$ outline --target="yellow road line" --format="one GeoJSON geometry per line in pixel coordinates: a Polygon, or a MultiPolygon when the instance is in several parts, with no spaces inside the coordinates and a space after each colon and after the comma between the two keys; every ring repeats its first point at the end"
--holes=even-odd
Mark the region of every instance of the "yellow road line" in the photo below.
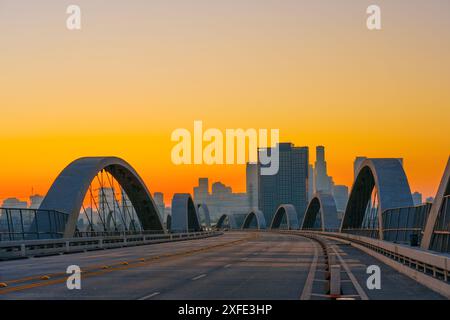
{"type": "MultiPolygon", "coordinates": [[[[98,271],[82,271],[84,278],[100,275],[111,272],[125,270],[136,267],[145,266],[156,260],[160,261],[159,256],[156,257],[150,257],[143,262],[139,258],[138,263],[134,263],[127,265],[116,264],[114,265],[110,265],[110,267],[106,269],[102,269],[98,271]],[[111,268],[111,266],[119,265],[120,267],[111,268]]],[[[173,258],[192,255],[192,254],[204,251],[209,251],[217,248],[224,247],[257,238],[260,236],[257,234],[252,234],[254,235],[245,238],[215,245],[198,249],[164,255],[164,257],[168,259],[173,258]]],[[[66,281],[66,277],[51,280],[47,280],[30,284],[20,285],[22,286],[0,288],[0,295],[12,292],[21,291],[33,288],[52,285],[62,283],[66,281]]],[[[27,277],[34,280],[42,278],[38,276],[36,277],[27,277]]],[[[67,275],[64,273],[58,273],[60,274],[67,275]]],[[[10,284],[11,282],[5,282],[10,284]]]]}

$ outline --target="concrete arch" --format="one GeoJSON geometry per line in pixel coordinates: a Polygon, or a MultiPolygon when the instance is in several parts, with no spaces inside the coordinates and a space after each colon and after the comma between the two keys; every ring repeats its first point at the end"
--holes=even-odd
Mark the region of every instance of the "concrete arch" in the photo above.
{"type": "Polygon", "coordinates": [[[254,219],[256,220],[258,230],[265,229],[266,229],[266,221],[264,216],[262,212],[258,210],[253,210],[248,213],[245,218],[242,227],[242,229],[249,229],[254,219]]]}
{"type": "Polygon", "coordinates": [[[201,231],[201,228],[198,217],[197,209],[194,203],[190,194],[184,193],[178,193],[173,196],[171,211],[172,209],[171,229],[169,229],[173,232],[194,232],[201,231]]]}
{"type": "Polygon", "coordinates": [[[222,215],[221,215],[216,225],[216,228],[219,229],[223,228],[224,223],[227,218],[228,220],[230,230],[231,229],[239,229],[239,227],[235,217],[233,214],[224,214],[222,215]]]}
{"type": "Polygon", "coordinates": [[[337,215],[337,211],[335,201],[333,196],[329,194],[319,192],[314,195],[309,204],[306,210],[304,218],[302,223],[301,230],[308,230],[314,229],[314,225],[317,218],[317,214],[320,214],[320,225],[318,230],[322,231],[339,229],[340,225],[339,220],[337,215]]]}
{"type": "Polygon", "coordinates": [[[443,209],[444,201],[445,197],[450,196],[450,157],[449,157],[436,195],[432,205],[425,225],[423,237],[421,243],[421,247],[424,249],[431,249],[433,238],[433,236],[440,213],[443,209]]]}
{"type": "Polygon", "coordinates": [[[210,215],[208,207],[205,203],[201,203],[197,205],[197,212],[199,217],[198,218],[201,225],[201,221],[200,216],[203,216],[204,220],[205,227],[210,228],[211,226],[211,222],[210,215]]]}
{"type": "Polygon", "coordinates": [[[362,225],[366,208],[371,197],[372,192],[376,187],[378,194],[378,199],[379,205],[377,211],[379,238],[383,238],[382,212],[391,208],[405,207],[414,206],[408,181],[401,162],[395,158],[372,158],[364,160],[361,165],[351,191],[340,229],[342,233],[350,229],[360,229],[362,225]]]}
{"type": "Polygon", "coordinates": [[[297,213],[295,208],[294,205],[288,204],[281,204],[277,209],[273,218],[271,222],[270,229],[279,229],[283,220],[283,217],[286,217],[287,224],[288,230],[295,230],[299,229],[299,223],[297,213]]]}
{"type": "MultiPolygon", "coordinates": [[[[46,210],[55,210],[69,214],[67,223],[64,232],[64,237],[72,237],[75,232],[79,214],[85,196],[92,181],[98,173],[104,170],[113,176],[119,183],[126,193],[134,208],[139,219],[140,224],[144,230],[152,230],[166,232],[158,214],[157,208],[149,191],[143,181],[134,169],[125,161],[116,157],[85,157],[76,160],[69,164],[58,176],[53,183],[42,203],[39,209],[46,210]]],[[[40,229],[43,224],[39,221],[40,229]]]]}

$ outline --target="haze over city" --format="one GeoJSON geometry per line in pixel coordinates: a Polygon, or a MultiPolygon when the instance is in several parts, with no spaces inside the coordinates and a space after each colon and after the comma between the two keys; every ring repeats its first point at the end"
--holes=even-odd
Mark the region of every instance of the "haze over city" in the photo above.
{"type": "MultiPolygon", "coordinates": [[[[112,306],[90,309],[111,312],[129,319],[139,307],[167,318],[194,319],[222,317],[280,318],[285,313],[298,317],[309,313],[307,300],[336,301],[323,307],[311,304],[311,314],[355,315],[367,312],[409,318],[406,312],[437,310],[437,301],[450,300],[450,1],[446,0],[107,0],[0,0],[0,299],[3,308],[11,300],[112,300],[112,306]],[[369,307],[360,312],[340,300],[402,300],[400,308],[369,307]],[[139,300],[131,308],[118,306],[118,300],[139,300]],[[421,306],[419,300],[437,300],[433,307],[421,306]]],[[[80,307],[59,304],[61,313],[51,304],[46,309],[59,316],[80,307]]],[[[36,312],[36,308],[18,308],[16,303],[10,310],[36,312]]]]}
{"type": "Polygon", "coordinates": [[[447,14],[450,4],[446,1],[378,1],[383,10],[383,30],[369,34],[365,27],[366,1],[324,2],[288,1],[253,1],[161,1],[107,2],[77,1],[84,10],[83,29],[77,33],[68,33],[64,25],[65,2],[51,1],[30,2],[1,0],[0,5],[0,28],[2,32],[0,70],[2,123],[0,137],[3,152],[0,161],[0,200],[10,197],[27,198],[32,192],[45,194],[56,176],[73,159],[87,155],[115,155],[126,159],[136,168],[151,190],[163,192],[168,202],[174,192],[190,192],[198,177],[207,176],[213,181],[222,181],[238,193],[245,190],[244,165],[176,166],[170,161],[171,132],[178,128],[190,128],[194,120],[202,119],[207,128],[275,128],[280,130],[280,139],[313,149],[317,144],[327,147],[328,172],[338,184],[352,185],[352,162],[356,156],[403,158],[412,190],[421,191],[425,197],[433,196],[450,149],[449,104],[450,67],[449,54],[450,23],[447,14]]]}

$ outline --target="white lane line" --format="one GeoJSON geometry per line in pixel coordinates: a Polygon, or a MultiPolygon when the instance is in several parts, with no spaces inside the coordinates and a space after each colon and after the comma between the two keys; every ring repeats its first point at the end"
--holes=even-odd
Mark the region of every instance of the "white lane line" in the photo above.
{"type": "Polygon", "coordinates": [[[204,277],[206,277],[206,274],[202,274],[200,275],[193,278],[192,277],[192,281],[195,281],[204,277]]]}
{"type": "Polygon", "coordinates": [[[351,271],[347,264],[337,251],[333,246],[333,250],[336,254],[343,267],[347,273],[352,283],[359,295],[362,300],[369,300],[368,296],[367,295],[364,290],[358,282],[356,278],[351,271]]]}
{"type": "Polygon", "coordinates": [[[155,296],[160,294],[160,292],[155,292],[153,293],[148,295],[140,298],[137,300],[147,300],[155,296]]]}
{"type": "Polygon", "coordinates": [[[230,264],[228,264],[224,266],[224,268],[228,268],[232,265],[230,264]]]}
{"type": "Polygon", "coordinates": [[[305,284],[303,291],[300,298],[302,300],[309,300],[311,297],[313,284],[315,276],[319,252],[318,251],[318,244],[314,241],[308,238],[306,238],[314,247],[314,256],[310,266],[310,268],[305,284]]]}

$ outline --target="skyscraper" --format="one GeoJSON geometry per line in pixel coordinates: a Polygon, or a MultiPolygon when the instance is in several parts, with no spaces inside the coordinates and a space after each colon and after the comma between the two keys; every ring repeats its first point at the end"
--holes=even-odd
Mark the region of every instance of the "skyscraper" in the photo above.
{"type": "Polygon", "coordinates": [[[36,194],[30,196],[30,208],[33,209],[38,209],[44,198],[43,196],[36,194]]]}
{"type": "Polygon", "coordinates": [[[422,200],[422,194],[418,192],[414,192],[413,194],[412,192],[412,196],[414,205],[415,206],[421,205],[423,201],[422,200]]]}
{"type": "Polygon", "coordinates": [[[314,179],[314,169],[312,165],[310,163],[308,166],[308,201],[310,201],[312,199],[315,192],[314,179]]]}
{"type": "MultiPolygon", "coordinates": [[[[270,224],[275,211],[280,204],[291,204],[295,206],[298,215],[299,221],[302,221],[305,210],[307,205],[308,197],[307,193],[309,156],[308,147],[296,147],[291,143],[278,143],[279,151],[279,169],[277,174],[273,175],[258,175],[259,181],[259,190],[258,198],[259,208],[263,213],[268,224],[270,224]]],[[[264,166],[258,160],[258,172],[260,172],[260,168],[264,166]]],[[[273,149],[269,148],[270,154],[273,149]]]]}
{"type": "Polygon", "coordinates": [[[345,210],[348,201],[349,195],[349,191],[347,186],[343,185],[335,185],[333,188],[333,195],[335,202],[337,211],[343,213],[345,210]]]}
{"type": "Polygon", "coordinates": [[[28,205],[26,201],[22,201],[16,198],[8,198],[3,200],[2,207],[7,208],[23,208],[23,209],[27,208],[28,205]]]}
{"type": "Polygon", "coordinates": [[[209,183],[208,178],[199,178],[199,185],[196,187],[194,187],[194,198],[197,203],[201,203],[205,201],[208,197],[209,193],[209,183]]]}
{"type": "Polygon", "coordinates": [[[206,204],[209,210],[211,220],[212,224],[216,222],[222,214],[247,214],[250,210],[249,202],[247,193],[233,193],[231,187],[227,186],[221,182],[215,182],[212,184],[211,193],[208,192],[208,178],[199,178],[199,186],[194,187],[194,203],[198,204],[202,203],[206,204]]]}
{"type": "Polygon", "coordinates": [[[331,194],[332,192],[332,186],[331,179],[327,173],[327,164],[325,160],[325,150],[324,146],[316,146],[316,158],[314,172],[314,184],[316,192],[323,192],[331,194]]]}
{"type": "Polygon", "coordinates": [[[164,197],[163,193],[159,192],[155,192],[153,198],[155,202],[156,207],[158,208],[159,214],[162,220],[164,217],[165,206],[164,201],[164,197]]]}
{"type": "Polygon", "coordinates": [[[248,197],[249,205],[250,208],[254,209],[258,208],[258,165],[254,163],[247,163],[246,168],[246,192],[248,197]]]}

